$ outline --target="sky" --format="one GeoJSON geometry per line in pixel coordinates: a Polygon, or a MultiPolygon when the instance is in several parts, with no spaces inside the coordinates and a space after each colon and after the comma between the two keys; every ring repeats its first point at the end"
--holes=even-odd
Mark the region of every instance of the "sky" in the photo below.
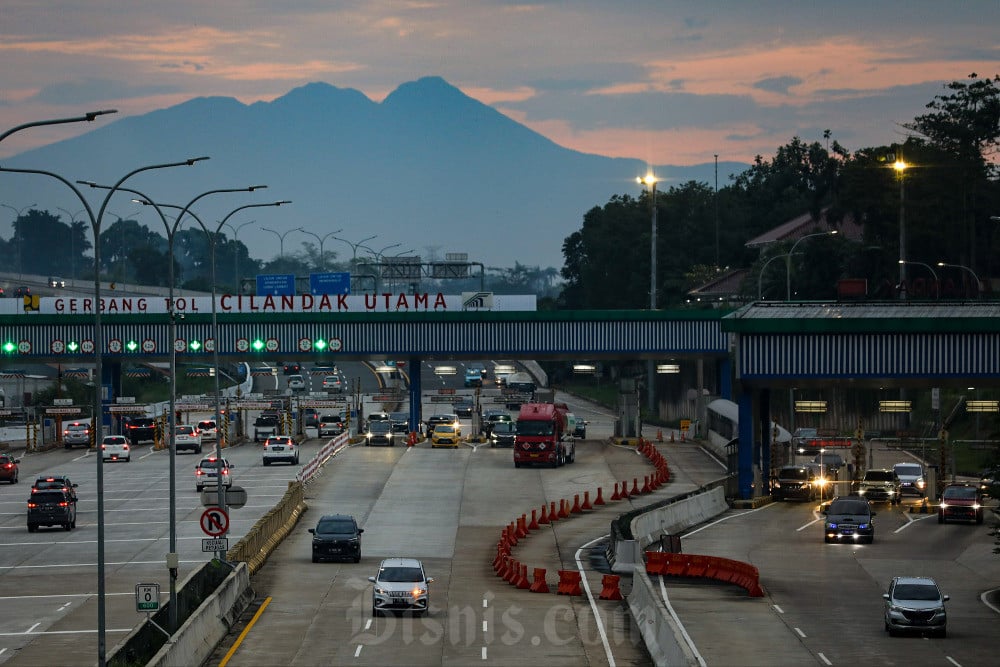
{"type": "MultiPolygon", "coordinates": [[[[72,116],[94,109],[117,108],[120,116],[141,114],[203,96],[235,97],[245,103],[272,100],[303,84],[318,81],[358,90],[377,102],[401,84],[433,74],[563,146],[588,153],[679,165],[768,157],[793,137],[822,142],[824,130],[850,150],[901,140],[903,123],[912,120],[951,81],[1000,73],[999,0],[842,0],[618,1],[387,0],[0,0],[0,132],[26,122],[72,116]]],[[[91,124],[38,128],[16,133],[0,144],[0,158],[93,129],[91,124]]]]}

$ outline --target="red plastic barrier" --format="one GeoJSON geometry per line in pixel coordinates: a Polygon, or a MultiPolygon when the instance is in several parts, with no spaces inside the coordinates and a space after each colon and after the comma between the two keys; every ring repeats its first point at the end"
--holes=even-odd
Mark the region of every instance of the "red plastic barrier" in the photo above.
{"type": "Polygon", "coordinates": [[[759,582],[759,569],[751,564],[726,558],[703,555],[675,554],[655,551],[657,552],[646,552],[646,570],[648,574],[709,578],[738,585],[746,589],[751,597],[764,597],[764,591],[759,582]]]}
{"type": "Polygon", "coordinates": [[[620,577],[617,575],[604,575],[602,578],[602,590],[599,596],[600,599],[607,600],[622,600],[623,598],[619,586],[620,577]]]}
{"type": "Polygon", "coordinates": [[[559,582],[557,586],[557,594],[561,595],[582,596],[581,581],[582,577],[580,572],[576,570],[558,570],[559,582]]]}
{"type": "Polygon", "coordinates": [[[657,551],[649,551],[645,553],[646,559],[646,570],[647,574],[659,575],[666,573],[667,561],[669,553],[657,551]]]}
{"type": "Polygon", "coordinates": [[[550,589],[546,581],[546,569],[542,568],[534,568],[533,581],[529,589],[531,592],[540,593],[550,593],[550,589]]]}

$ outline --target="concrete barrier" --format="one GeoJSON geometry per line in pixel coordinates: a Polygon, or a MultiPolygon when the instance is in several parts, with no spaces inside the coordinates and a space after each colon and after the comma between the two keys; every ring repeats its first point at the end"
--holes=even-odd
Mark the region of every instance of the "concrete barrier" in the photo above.
{"type": "Polygon", "coordinates": [[[640,569],[636,569],[633,576],[632,589],[626,598],[629,608],[652,659],[656,665],[676,667],[680,665],[696,666],[700,664],[684,637],[680,628],[665,606],[652,580],[640,569]]]}
{"type": "Polygon", "coordinates": [[[273,551],[290,532],[307,508],[304,499],[304,489],[302,481],[289,482],[288,488],[282,499],[256,523],[238,543],[228,551],[226,559],[231,562],[238,561],[246,563],[251,576],[259,570],[273,551]]]}

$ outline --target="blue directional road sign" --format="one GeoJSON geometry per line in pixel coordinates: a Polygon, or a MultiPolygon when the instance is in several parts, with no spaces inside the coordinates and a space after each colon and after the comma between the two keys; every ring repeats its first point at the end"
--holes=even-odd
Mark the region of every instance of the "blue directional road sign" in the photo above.
{"type": "Polygon", "coordinates": [[[332,272],[328,273],[310,273],[310,293],[314,295],[327,294],[349,294],[350,290],[351,276],[349,272],[332,272]]]}
{"type": "Polygon", "coordinates": [[[256,294],[259,296],[295,296],[295,274],[262,274],[256,276],[256,294]]]}

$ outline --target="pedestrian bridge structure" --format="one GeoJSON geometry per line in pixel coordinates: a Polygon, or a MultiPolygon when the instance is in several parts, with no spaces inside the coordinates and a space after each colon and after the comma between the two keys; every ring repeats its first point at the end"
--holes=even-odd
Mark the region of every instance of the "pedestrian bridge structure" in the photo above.
{"type": "MultiPolygon", "coordinates": [[[[335,362],[339,359],[403,358],[416,368],[424,358],[451,359],[700,359],[712,357],[723,361],[718,393],[736,400],[740,407],[739,490],[745,498],[751,494],[754,465],[767,471],[771,455],[767,425],[771,390],[843,382],[925,387],[993,383],[1000,377],[1000,302],[893,302],[877,303],[756,302],[738,310],[617,311],[435,311],[431,305],[424,310],[400,312],[316,312],[188,313],[102,314],[101,337],[107,385],[127,362],[163,361],[174,351],[181,363],[209,363],[217,346],[220,358],[243,361],[293,359],[335,362]],[[728,383],[732,368],[736,386],[728,383]]],[[[0,354],[5,368],[34,362],[92,363],[97,341],[93,314],[18,314],[0,315],[0,354]]],[[[420,398],[419,376],[411,377],[411,395],[420,398]]]]}

